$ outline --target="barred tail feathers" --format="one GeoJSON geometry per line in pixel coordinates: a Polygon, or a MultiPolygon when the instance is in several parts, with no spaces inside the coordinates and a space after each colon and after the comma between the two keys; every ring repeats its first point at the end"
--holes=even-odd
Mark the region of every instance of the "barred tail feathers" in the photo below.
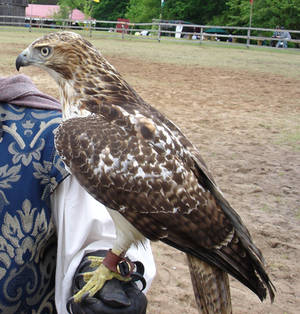
{"type": "Polygon", "coordinates": [[[203,314],[231,314],[232,312],[230,290],[228,274],[220,269],[206,263],[193,255],[187,254],[187,258],[195,297],[199,312],[203,314]]]}

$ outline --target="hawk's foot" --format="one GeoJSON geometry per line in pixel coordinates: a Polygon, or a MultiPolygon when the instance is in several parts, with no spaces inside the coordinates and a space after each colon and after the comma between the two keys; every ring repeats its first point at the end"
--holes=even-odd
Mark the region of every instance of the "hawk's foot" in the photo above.
{"type": "Polygon", "coordinates": [[[75,302],[79,302],[81,301],[83,297],[87,295],[91,297],[95,295],[104,285],[106,281],[110,280],[113,278],[115,278],[122,281],[129,281],[132,279],[129,277],[124,277],[119,274],[112,271],[108,269],[105,265],[101,264],[95,271],[91,272],[84,273],[83,276],[84,280],[87,282],[83,288],[76,293],[73,297],[75,302]]]}

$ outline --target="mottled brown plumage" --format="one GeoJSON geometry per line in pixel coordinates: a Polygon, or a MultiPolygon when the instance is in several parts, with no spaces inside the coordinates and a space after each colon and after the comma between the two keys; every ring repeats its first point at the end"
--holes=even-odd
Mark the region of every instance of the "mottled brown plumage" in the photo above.
{"type": "Polygon", "coordinates": [[[191,277],[192,282],[197,305],[200,313],[225,313],[227,314],[232,313],[230,292],[229,285],[229,279],[227,273],[216,267],[210,264],[203,262],[199,262],[198,258],[192,255],[188,254],[187,256],[191,277]]]}
{"type": "MultiPolygon", "coordinates": [[[[144,102],[119,74],[90,43],[75,33],[63,32],[49,34],[31,44],[17,59],[17,67],[33,64],[42,67],[54,77],[60,88],[64,120],[56,135],[56,147],[63,160],[85,189],[98,200],[114,211],[118,211],[139,232],[130,238],[125,231],[121,234],[124,242],[119,248],[126,250],[132,242],[142,240],[142,236],[154,240],[160,240],[186,253],[188,257],[196,299],[202,313],[231,313],[231,308],[227,272],[235,277],[258,295],[261,300],[265,299],[267,289],[273,302],[274,296],[274,288],[265,270],[262,254],[254,244],[248,231],[238,215],[224,198],[214,181],[198,151],[174,124],[158,111],[144,102]],[[124,240],[128,236],[128,242],[124,240]]],[[[116,218],[112,212],[117,228],[120,224],[116,218]]]]}

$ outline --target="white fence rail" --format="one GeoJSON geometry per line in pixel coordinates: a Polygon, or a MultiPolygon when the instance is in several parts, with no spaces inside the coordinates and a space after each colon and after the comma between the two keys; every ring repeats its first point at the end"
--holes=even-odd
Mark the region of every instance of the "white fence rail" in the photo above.
{"type": "MultiPolygon", "coordinates": [[[[220,43],[240,44],[249,46],[254,45],[275,46],[277,42],[284,40],[279,38],[273,38],[272,35],[276,30],[274,29],[262,28],[207,25],[187,24],[170,23],[165,21],[155,20],[151,23],[133,23],[118,21],[88,20],[84,21],[75,21],[67,19],[33,18],[29,18],[17,16],[0,16],[0,29],[7,29],[13,27],[27,27],[29,32],[34,31],[35,28],[60,29],[70,29],[76,30],[83,29],[87,31],[90,37],[95,36],[115,37],[125,39],[134,37],[160,41],[164,40],[181,41],[188,41],[196,43],[202,43],[208,40],[220,43]]],[[[289,47],[296,48],[300,48],[300,30],[284,30],[290,33],[292,39],[285,39],[289,47]]]]}

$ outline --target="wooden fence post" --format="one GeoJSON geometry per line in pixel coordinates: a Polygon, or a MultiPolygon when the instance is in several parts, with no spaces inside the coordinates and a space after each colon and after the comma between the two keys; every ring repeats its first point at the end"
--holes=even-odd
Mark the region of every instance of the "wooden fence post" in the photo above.
{"type": "Polygon", "coordinates": [[[124,24],[121,25],[122,29],[122,39],[124,39],[125,35],[125,28],[124,24]]]}
{"type": "Polygon", "coordinates": [[[250,28],[248,28],[247,33],[247,48],[251,47],[250,46],[250,37],[251,33],[250,32],[250,28]]]}
{"type": "Polygon", "coordinates": [[[203,38],[203,27],[201,27],[200,34],[200,42],[199,42],[201,45],[203,38]]]}
{"type": "Polygon", "coordinates": [[[157,38],[158,42],[160,42],[161,31],[161,27],[160,20],[159,21],[158,34],[158,40],[157,38]]]}
{"type": "Polygon", "coordinates": [[[249,27],[247,33],[247,48],[251,47],[250,46],[250,34],[251,30],[250,30],[252,25],[252,21],[253,5],[253,0],[250,0],[250,10],[249,23],[249,27]]]}
{"type": "Polygon", "coordinates": [[[92,35],[92,21],[90,21],[89,24],[89,36],[91,39],[92,35]]]}

